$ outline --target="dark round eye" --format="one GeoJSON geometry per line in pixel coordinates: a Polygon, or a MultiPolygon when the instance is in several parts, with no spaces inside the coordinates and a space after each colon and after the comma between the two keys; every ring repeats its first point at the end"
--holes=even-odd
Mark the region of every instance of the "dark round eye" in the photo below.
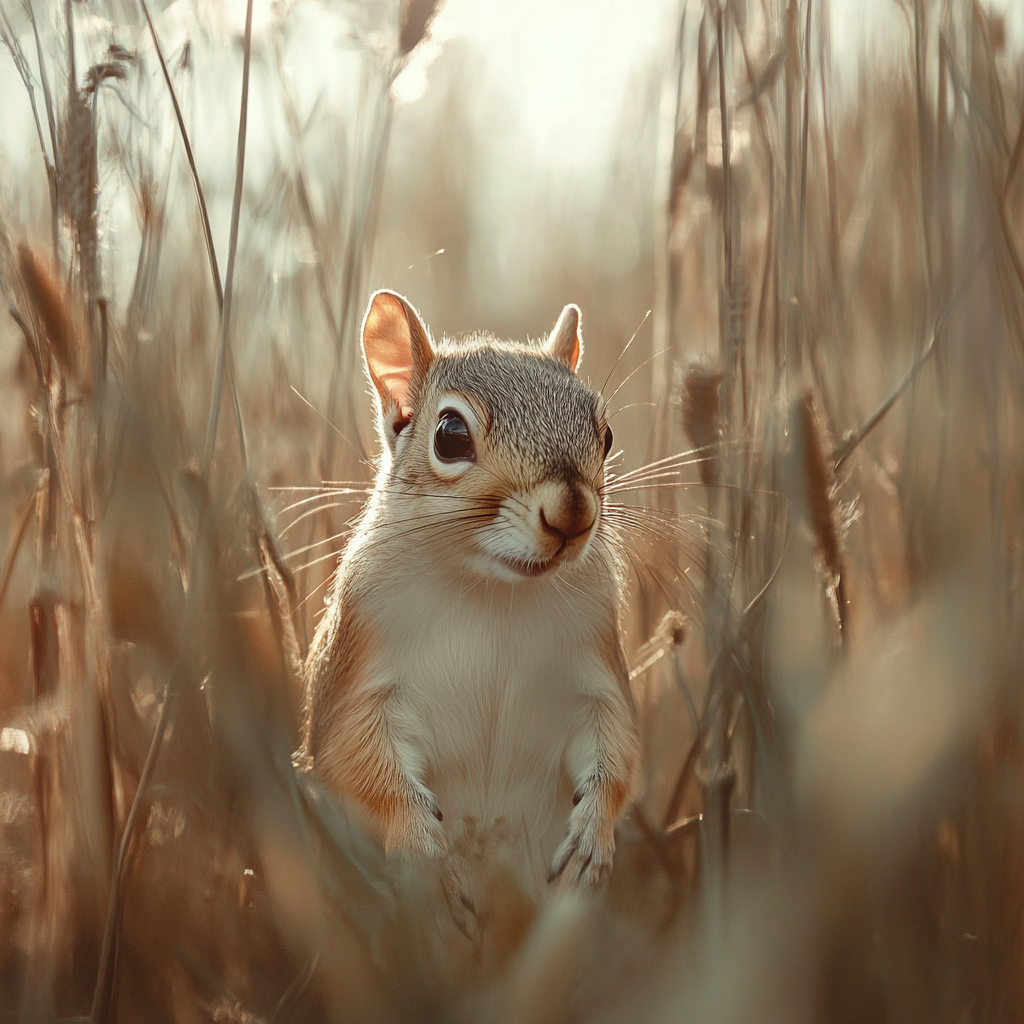
{"type": "Polygon", "coordinates": [[[604,437],[604,453],[603,457],[606,459],[611,449],[613,442],[613,433],[610,427],[606,427],[604,437]]]}
{"type": "Polygon", "coordinates": [[[463,418],[455,411],[445,410],[441,414],[434,433],[434,449],[439,459],[444,462],[467,461],[475,461],[475,450],[468,426],[463,418]]]}

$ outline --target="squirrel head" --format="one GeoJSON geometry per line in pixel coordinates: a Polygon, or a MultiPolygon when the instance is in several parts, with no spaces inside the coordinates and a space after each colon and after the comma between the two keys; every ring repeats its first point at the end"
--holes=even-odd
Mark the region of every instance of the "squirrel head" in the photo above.
{"type": "Polygon", "coordinates": [[[604,464],[613,442],[602,398],[575,374],[583,351],[580,308],[567,304],[541,347],[503,341],[481,334],[435,342],[412,304],[392,291],[379,291],[372,296],[362,326],[362,343],[367,369],[379,399],[379,426],[385,458],[378,487],[387,490],[388,508],[395,508],[395,534],[404,521],[420,531],[417,543],[439,543],[452,566],[513,583],[553,573],[562,566],[585,557],[600,526],[604,464]]]}

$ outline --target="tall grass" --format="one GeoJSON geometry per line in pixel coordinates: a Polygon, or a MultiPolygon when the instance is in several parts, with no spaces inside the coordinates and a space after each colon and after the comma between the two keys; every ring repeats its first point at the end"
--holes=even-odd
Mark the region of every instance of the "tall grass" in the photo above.
{"type": "Polygon", "coordinates": [[[294,68],[300,5],[254,34],[250,2],[241,35],[211,23],[187,37],[172,8],[3,3],[0,29],[39,147],[33,171],[3,182],[0,229],[5,405],[0,428],[0,1020],[190,1020],[1018,1020],[1024,1010],[1024,775],[1022,657],[1024,274],[1024,80],[1001,21],[982,6],[923,0],[905,6],[896,56],[865,59],[854,96],[836,87],[824,0],[680,6],[673,48],[637,101],[645,127],[623,151],[592,246],[556,207],[521,279],[542,282],[529,306],[510,314],[498,279],[481,283],[471,189],[482,148],[465,95],[481,69],[452,59],[448,105],[395,108],[389,88],[424,34],[433,4],[365,5],[339,15],[353,100],[347,118],[311,103],[294,68]],[[536,907],[500,874],[463,934],[438,919],[429,871],[389,865],[293,760],[301,715],[298,671],[330,571],[371,479],[369,416],[355,333],[365,294],[379,280],[412,291],[438,330],[477,326],[535,335],[566,300],[586,312],[588,371],[613,399],[623,457],[609,493],[634,573],[624,617],[645,741],[646,796],[621,827],[616,868],[605,892],[536,907]],[[209,47],[220,38],[232,45],[233,174],[209,174],[209,47]],[[613,283],[599,253],[627,195],[638,230],[638,259],[613,283]],[[270,169],[245,162],[254,127],[281,140],[270,169]]]}

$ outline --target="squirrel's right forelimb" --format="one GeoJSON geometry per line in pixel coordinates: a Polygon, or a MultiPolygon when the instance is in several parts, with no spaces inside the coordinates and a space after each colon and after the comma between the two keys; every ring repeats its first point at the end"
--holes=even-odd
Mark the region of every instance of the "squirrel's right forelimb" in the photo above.
{"type": "Polygon", "coordinates": [[[590,666],[582,666],[583,681],[578,696],[577,720],[566,752],[566,766],[576,790],[565,838],[555,853],[550,867],[549,882],[560,876],[573,884],[597,885],[611,869],[615,846],[614,826],[624,807],[635,793],[639,758],[639,737],[635,715],[628,694],[628,680],[617,637],[613,634],[608,645],[610,652],[607,661],[595,658],[590,666]]]}
{"type": "Polygon", "coordinates": [[[408,764],[409,756],[403,759],[395,727],[395,686],[391,684],[367,684],[355,689],[348,694],[317,758],[318,771],[332,787],[355,798],[380,830],[386,853],[409,849],[436,858],[446,851],[447,845],[440,823],[441,815],[433,795],[416,776],[415,767],[408,764]]]}

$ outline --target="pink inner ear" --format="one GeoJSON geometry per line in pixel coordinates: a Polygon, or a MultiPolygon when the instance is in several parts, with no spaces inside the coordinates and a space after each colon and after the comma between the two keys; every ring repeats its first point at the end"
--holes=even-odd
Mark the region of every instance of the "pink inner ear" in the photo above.
{"type": "Polygon", "coordinates": [[[570,368],[575,372],[578,366],[580,359],[580,346],[577,334],[575,336],[571,349],[566,356],[566,361],[570,368]]]}
{"type": "Polygon", "coordinates": [[[387,393],[391,395],[403,416],[411,415],[409,396],[413,362],[410,325],[401,302],[397,297],[386,293],[380,293],[374,298],[363,327],[363,343],[370,372],[382,397],[387,393]]]}
{"type": "Polygon", "coordinates": [[[398,407],[403,417],[410,418],[412,413],[409,398],[410,385],[408,373],[400,372],[386,373],[377,377],[383,387],[388,391],[398,407]]]}
{"type": "Polygon", "coordinates": [[[564,308],[549,337],[546,348],[548,352],[568,365],[570,369],[576,372],[580,359],[582,346],[580,334],[581,318],[579,310],[573,303],[564,308]]]}

